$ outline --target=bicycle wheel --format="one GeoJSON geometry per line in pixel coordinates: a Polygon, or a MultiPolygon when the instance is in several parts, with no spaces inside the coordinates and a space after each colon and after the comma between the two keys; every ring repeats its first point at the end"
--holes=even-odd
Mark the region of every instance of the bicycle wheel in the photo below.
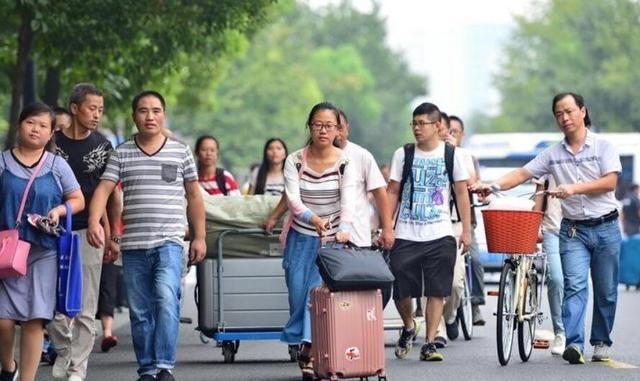
{"type": "Polygon", "coordinates": [[[464,339],[467,340],[471,340],[473,333],[473,325],[471,297],[470,292],[469,283],[470,279],[466,276],[465,272],[465,276],[463,294],[457,312],[458,321],[461,327],[464,339]]]}
{"type": "Polygon", "coordinates": [[[514,271],[511,262],[506,261],[503,267],[500,279],[497,312],[497,328],[496,333],[498,358],[501,365],[507,365],[511,356],[513,340],[515,315],[515,308],[513,292],[515,279],[514,271]]]}
{"type": "MultiPolygon", "coordinates": [[[[522,361],[525,362],[530,358],[533,348],[537,324],[537,316],[534,315],[530,318],[524,320],[520,323],[518,323],[518,340],[519,354],[522,361]]],[[[528,274],[523,295],[524,295],[524,308],[523,315],[534,314],[537,312],[537,302],[538,278],[534,268],[528,274]]]]}

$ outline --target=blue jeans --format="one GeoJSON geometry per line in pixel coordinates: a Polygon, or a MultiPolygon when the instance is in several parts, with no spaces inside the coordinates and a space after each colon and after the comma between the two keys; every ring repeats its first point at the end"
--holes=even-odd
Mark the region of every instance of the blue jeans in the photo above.
{"type": "Polygon", "coordinates": [[[311,316],[309,307],[311,290],[322,285],[322,281],[316,261],[318,250],[320,246],[320,237],[303,234],[290,228],[287,238],[283,259],[283,267],[285,271],[285,278],[289,294],[290,317],[283,330],[280,340],[289,344],[311,343],[311,316]]]}
{"type": "Polygon", "coordinates": [[[560,232],[560,253],[564,277],[564,298],[562,306],[562,316],[566,334],[566,345],[572,345],[583,351],[584,347],[584,320],[589,292],[588,275],[591,270],[594,298],[590,345],[602,343],[610,347],[612,343],[610,336],[613,327],[617,302],[617,292],[619,257],[621,237],[620,229],[616,220],[591,227],[576,225],[576,232],[574,237],[570,238],[568,234],[570,223],[563,219],[560,232]]]}
{"type": "Polygon", "coordinates": [[[562,303],[564,291],[563,284],[563,273],[559,250],[559,236],[555,232],[545,231],[543,234],[543,241],[542,246],[544,251],[547,255],[547,293],[554,333],[556,335],[565,333],[564,326],[562,320],[562,303]]]}
{"type": "Polygon", "coordinates": [[[162,246],[146,250],[129,250],[123,251],[123,276],[127,292],[133,345],[139,367],[138,371],[140,375],[157,373],[159,369],[172,369],[175,365],[179,328],[181,287],[182,256],[183,246],[174,242],[166,242],[162,246]]]}

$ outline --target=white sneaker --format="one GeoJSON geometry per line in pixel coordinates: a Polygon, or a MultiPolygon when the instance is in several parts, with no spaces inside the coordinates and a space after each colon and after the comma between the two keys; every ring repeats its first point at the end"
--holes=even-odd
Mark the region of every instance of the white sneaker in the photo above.
{"type": "Polygon", "coordinates": [[[554,355],[562,355],[565,349],[566,337],[562,334],[557,334],[554,339],[553,344],[551,348],[551,354],[554,355]]]}
{"type": "Polygon", "coordinates": [[[594,346],[594,350],[592,358],[593,363],[594,362],[606,362],[610,361],[610,347],[602,343],[601,343],[594,346]]]}
{"type": "Polygon", "coordinates": [[[67,380],[67,374],[68,368],[70,364],[70,359],[60,355],[58,355],[53,366],[52,373],[52,377],[56,380],[67,380]]]}
{"type": "Polygon", "coordinates": [[[81,377],[77,375],[71,375],[68,379],[68,381],[83,381],[81,377]]]}

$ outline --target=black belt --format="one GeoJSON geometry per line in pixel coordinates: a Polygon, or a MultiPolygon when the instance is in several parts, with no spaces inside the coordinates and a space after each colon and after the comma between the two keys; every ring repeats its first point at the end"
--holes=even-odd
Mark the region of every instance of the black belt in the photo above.
{"type": "Polygon", "coordinates": [[[617,210],[615,210],[607,214],[596,218],[581,220],[576,220],[566,219],[570,224],[574,225],[578,225],[591,227],[615,220],[620,216],[617,210]]]}

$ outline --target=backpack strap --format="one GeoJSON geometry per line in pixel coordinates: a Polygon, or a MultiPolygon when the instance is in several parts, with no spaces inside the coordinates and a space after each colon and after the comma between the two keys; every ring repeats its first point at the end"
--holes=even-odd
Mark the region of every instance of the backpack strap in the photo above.
{"type": "MultiPolygon", "coordinates": [[[[408,143],[403,146],[404,155],[404,159],[401,179],[400,184],[400,188],[398,198],[399,205],[398,210],[398,214],[400,213],[403,192],[406,184],[410,187],[409,194],[409,209],[412,210],[413,204],[413,176],[412,169],[413,161],[415,154],[415,144],[411,143],[408,143]]],[[[398,220],[398,216],[396,217],[394,225],[394,229],[397,224],[398,220]]]]}
{"type": "Polygon", "coordinates": [[[445,142],[445,149],[444,153],[445,167],[449,181],[450,185],[450,214],[452,214],[454,209],[455,210],[459,221],[461,218],[459,211],[457,207],[457,201],[455,193],[454,184],[453,172],[454,168],[454,162],[455,146],[445,142]]]}
{"type": "Polygon", "coordinates": [[[403,164],[402,175],[400,184],[399,201],[401,201],[405,185],[408,183],[411,188],[410,191],[410,196],[409,200],[410,204],[410,209],[412,209],[413,199],[412,195],[413,193],[413,179],[412,166],[415,153],[415,144],[411,143],[403,145],[404,155],[404,160],[403,164]]]}
{"type": "Polygon", "coordinates": [[[219,189],[225,196],[228,194],[228,190],[226,184],[226,180],[224,172],[225,172],[223,168],[216,168],[215,179],[219,189]]]}

